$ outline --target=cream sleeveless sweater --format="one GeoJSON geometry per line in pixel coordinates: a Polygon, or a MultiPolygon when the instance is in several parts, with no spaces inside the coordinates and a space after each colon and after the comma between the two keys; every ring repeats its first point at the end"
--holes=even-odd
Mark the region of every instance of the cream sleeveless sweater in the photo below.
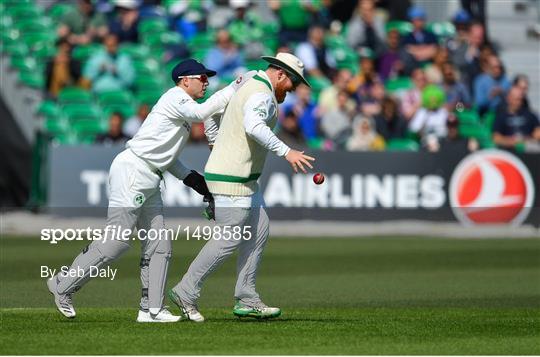
{"type": "MultiPolygon", "coordinates": [[[[243,107],[251,95],[258,93],[269,93],[272,97],[277,108],[277,102],[272,90],[271,85],[263,74],[260,72],[243,85],[232,98],[225,110],[214,146],[205,168],[205,177],[210,191],[214,194],[241,196],[253,195],[258,189],[257,181],[263,169],[267,153],[267,149],[260,145],[247,134],[244,127],[244,120],[243,107]]],[[[273,130],[277,121],[277,114],[265,122],[273,130]]]]}

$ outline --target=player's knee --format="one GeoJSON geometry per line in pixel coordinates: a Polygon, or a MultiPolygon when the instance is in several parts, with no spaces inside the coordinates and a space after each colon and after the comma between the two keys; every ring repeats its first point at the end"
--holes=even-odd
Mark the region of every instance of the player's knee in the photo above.
{"type": "Polygon", "coordinates": [[[118,240],[110,240],[102,242],[95,242],[91,244],[96,244],[95,246],[104,258],[106,262],[108,262],[116,259],[126,252],[130,248],[130,244],[124,241],[118,240]]]}

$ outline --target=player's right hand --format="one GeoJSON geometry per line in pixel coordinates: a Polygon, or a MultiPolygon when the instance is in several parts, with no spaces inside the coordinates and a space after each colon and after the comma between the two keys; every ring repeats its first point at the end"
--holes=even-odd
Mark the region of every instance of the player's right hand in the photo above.
{"type": "Polygon", "coordinates": [[[291,149],[285,156],[285,158],[291,165],[295,173],[298,173],[298,169],[307,174],[306,168],[305,170],[304,165],[313,170],[313,167],[309,161],[315,161],[315,158],[304,154],[304,151],[299,151],[291,149]]]}
{"type": "Polygon", "coordinates": [[[254,70],[251,70],[244,74],[238,76],[231,84],[235,91],[237,91],[249,80],[258,72],[254,70]]]}

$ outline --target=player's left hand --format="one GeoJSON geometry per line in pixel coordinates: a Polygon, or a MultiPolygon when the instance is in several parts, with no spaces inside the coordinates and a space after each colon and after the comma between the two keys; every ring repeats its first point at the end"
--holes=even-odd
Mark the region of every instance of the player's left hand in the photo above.
{"type": "Polygon", "coordinates": [[[235,91],[237,91],[249,80],[258,72],[254,70],[251,71],[249,71],[246,73],[238,76],[231,84],[235,91]]]}
{"type": "Polygon", "coordinates": [[[205,197],[205,199],[212,196],[205,181],[204,177],[195,170],[191,170],[191,173],[186,176],[183,180],[183,183],[187,186],[191,188],[201,195],[205,197]]]}

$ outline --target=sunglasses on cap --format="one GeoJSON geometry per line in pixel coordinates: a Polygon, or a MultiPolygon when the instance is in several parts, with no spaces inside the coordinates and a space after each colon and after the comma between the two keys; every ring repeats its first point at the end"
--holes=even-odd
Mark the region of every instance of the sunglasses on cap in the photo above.
{"type": "Polygon", "coordinates": [[[284,71],[287,76],[291,81],[293,85],[294,90],[295,89],[302,83],[299,77],[294,74],[293,74],[288,71],[284,70],[284,71]]]}
{"type": "Polygon", "coordinates": [[[207,83],[209,78],[208,75],[204,74],[200,74],[202,75],[192,75],[182,76],[178,77],[179,79],[184,78],[198,79],[199,80],[203,83],[207,83]]]}

